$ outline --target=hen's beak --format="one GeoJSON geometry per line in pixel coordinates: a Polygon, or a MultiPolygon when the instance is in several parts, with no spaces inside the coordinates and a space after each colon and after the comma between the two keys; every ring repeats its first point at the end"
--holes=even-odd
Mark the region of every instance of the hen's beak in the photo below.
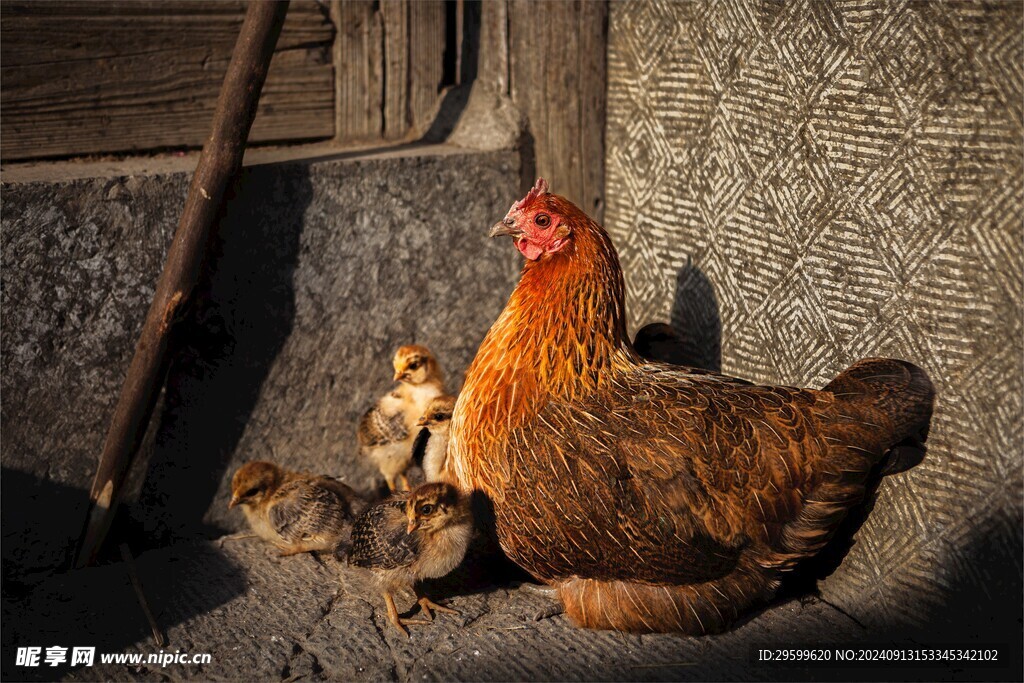
{"type": "Polygon", "coordinates": [[[229,509],[234,507],[239,504],[240,500],[238,496],[237,495],[233,495],[228,505],[229,509]]]}
{"type": "Polygon", "coordinates": [[[494,225],[489,232],[489,237],[493,238],[496,237],[509,235],[515,237],[523,234],[523,231],[515,227],[515,223],[513,219],[507,217],[494,225]]]}

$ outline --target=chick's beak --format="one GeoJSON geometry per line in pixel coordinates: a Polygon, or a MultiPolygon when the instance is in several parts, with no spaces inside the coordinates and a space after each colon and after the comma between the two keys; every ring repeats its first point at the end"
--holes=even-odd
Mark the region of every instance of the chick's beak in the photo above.
{"type": "Polygon", "coordinates": [[[420,525],[418,520],[410,520],[407,526],[407,533],[411,534],[418,529],[420,525]]]}
{"type": "Polygon", "coordinates": [[[407,374],[401,371],[397,371],[394,376],[394,381],[400,381],[407,378],[407,374]]]}
{"type": "Polygon", "coordinates": [[[240,500],[238,495],[236,494],[237,495],[233,495],[228,505],[229,509],[234,507],[239,504],[240,500]]]}
{"type": "Polygon", "coordinates": [[[488,236],[492,238],[507,235],[515,237],[523,234],[523,231],[517,228],[513,219],[507,216],[506,218],[492,226],[488,236]]]}
{"type": "Polygon", "coordinates": [[[416,425],[422,427],[427,425],[427,419],[424,415],[424,417],[421,417],[417,420],[416,425]]]}

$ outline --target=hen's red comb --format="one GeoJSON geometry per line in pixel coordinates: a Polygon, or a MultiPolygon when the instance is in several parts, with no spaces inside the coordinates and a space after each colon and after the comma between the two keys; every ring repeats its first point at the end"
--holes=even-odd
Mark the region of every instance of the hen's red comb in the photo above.
{"type": "Polygon", "coordinates": [[[547,181],[542,178],[538,178],[535,184],[528,194],[522,199],[514,203],[511,210],[515,210],[523,207],[543,195],[548,193],[549,189],[547,181]]]}

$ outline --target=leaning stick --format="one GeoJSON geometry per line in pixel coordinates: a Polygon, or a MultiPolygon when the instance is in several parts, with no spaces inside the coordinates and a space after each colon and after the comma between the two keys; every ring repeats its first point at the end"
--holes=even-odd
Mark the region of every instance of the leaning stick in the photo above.
{"type": "Polygon", "coordinates": [[[150,608],[144,593],[142,584],[137,572],[132,554],[129,547],[126,543],[121,543],[119,548],[128,576],[141,608],[152,632],[155,644],[159,647],[165,647],[168,643],[155,618],[150,608]]]}
{"type": "Polygon", "coordinates": [[[240,167],[262,88],[288,6],[288,0],[250,2],[219,94],[210,135],[205,143],[191,183],[180,220],[112,417],[90,492],[90,505],[75,564],[80,567],[93,562],[103,542],[120,498],[123,484],[149,420],[163,379],[169,331],[196,284],[211,229],[217,215],[226,186],[240,167]]]}

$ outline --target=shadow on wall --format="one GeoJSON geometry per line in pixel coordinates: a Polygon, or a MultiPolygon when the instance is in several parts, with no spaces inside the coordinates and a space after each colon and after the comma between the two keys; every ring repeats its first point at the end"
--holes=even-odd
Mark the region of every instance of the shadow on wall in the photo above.
{"type": "Polygon", "coordinates": [[[454,82],[457,75],[458,85],[448,89],[439,105],[438,114],[420,140],[430,143],[441,143],[451,134],[466,109],[474,82],[477,77],[480,45],[481,2],[470,0],[464,4],[463,27],[460,44],[456,50],[456,3],[446,3],[448,43],[445,50],[445,80],[449,83],[454,82]],[[460,73],[455,74],[455,58],[456,52],[460,57],[460,73]]]}
{"type": "Polygon", "coordinates": [[[699,368],[718,372],[721,368],[721,321],[718,302],[712,283],[699,267],[690,262],[679,271],[676,279],[670,324],[654,323],[641,328],[637,333],[634,344],[639,354],[647,358],[672,364],[699,368]]]}
{"type": "Polygon", "coordinates": [[[257,167],[244,170],[228,191],[220,225],[213,238],[191,315],[176,328],[173,358],[170,364],[163,407],[156,426],[155,441],[138,505],[143,509],[134,518],[144,520],[146,543],[164,546],[176,536],[202,531],[201,522],[248,421],[271,366],[291,332],[295,316],[294,273],[297,265],[304,215],[313,197],[307,168],[300,164],[281,167],[257,167]]]}

